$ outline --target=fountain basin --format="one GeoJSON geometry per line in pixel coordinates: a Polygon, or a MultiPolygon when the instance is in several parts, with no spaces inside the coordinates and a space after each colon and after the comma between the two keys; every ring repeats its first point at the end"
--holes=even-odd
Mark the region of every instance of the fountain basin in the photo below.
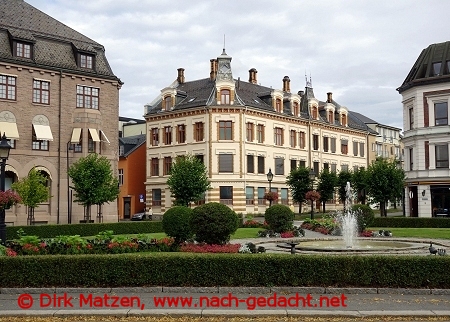
{"type": "Polygon", "coordinates": [[[383,240],[370,240],[357,238],[355,245],[351,247],[347,247],[344,241],[339,239],[317,240],[311,240],[302,242],[295,248],[303,251],[324,252],[368,252],[391,251],[401,251],[428,248],[427,244],[405,241],[383,240]]]}

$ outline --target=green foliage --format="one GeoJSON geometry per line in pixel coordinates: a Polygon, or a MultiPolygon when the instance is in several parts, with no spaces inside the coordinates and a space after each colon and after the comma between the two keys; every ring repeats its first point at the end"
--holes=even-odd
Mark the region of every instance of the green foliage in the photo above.
{"type": "Polygon", "coordinates": [[[388,228],[450,228],[450,220],[447,218],[430,218],[408,217],[375,217],[373,223],[369,226],[373,227],[388,228]]]}
{"type": "Polygon", "coordinates": [[[231,234],[233,234],[237,229],[239,225],[239,218],[234,211],[225,205],[218,203],[208,203],[194,208],[190,222],[191,228],[195,235],[195,240],[199,242],[204,242],[208,244],[224,244],[228,242],[231,234]]]}
{"type": "Polygon", "coordinates": [[[47,178],[38,171],[33,168],[28,174],[28,176],[23,178],[19,181],[12,184],[11,188],[17,192],[21,198],[23,204],[30,208],[35,208],[41,203],[47,200],[51,197],[49,189],[47,186],[47,178]]]}
{"type": "Polygon", "coordinates": [[[323,212],[325,212],[325,204],[327,200],[333,199],[334,194],[336,185],[337,185],[337,179],[338,181],[337,175],[335,172],[331,172],[327,169],[323,169],[321,173],[319,175],[319,182],[317,188],[317,190],[320,194],[320,201],[322,202],[323,206],[323,212]]]}
{"type": "Polygon", "coordinates": [[[373,210],[367,205],[359,204],[355,204],[357,205],[353,205],[352,210],[353,212],[356,216],[358,227],[358,231],[361,232],[365,230],[366,228],[372,224],[375,217],[374,214],[373,210]]]}
{"type": "Polygon", "coordinates": [[[371,182],[367,187],[369,198],[371,203],[380,203],[380,213],[383,217],[387,215],[385,204],[390,200],[394,200],[398,198],[401,198],[404,185],[405,174],[403,169],[399,168],[397,162],[394,160],[389,160],[381,158],[377,158],[367,169],[367,182],[371,182]]]}
{"type": "Polygon", "coordinates": [[[190,226],[190,221],[192,214],[192,209],[187,207],[181,206],[175,206],[166,211],[163,216],[162,222],[162,226],[165,233],[169,236],[174,238],[177,245],[193,237],[193,233],[190,226]]]}
{"type": "Polygon", "coordinates": [[[290,172],[286,179],[286,183],[291,190],[292,197],[293,201],[301,204],[306,200],[305,197],[306,193],[311,189],[312,183],[311,179],[309,178],[310,168],[298,167],[290,172]]]}
{"type": "Polygon", "coordinates": [[[358,201],[364,204],[366,203],[366,196],[365,194],[367,190],[368,181],[367,180],[367,170],[364,168],[359,168],[359,169],[353,172],[351,180],[351,185],[353,189],[357,194],[357,197],[358,201]]]}
{"type": "Polygon", "coordinates": [[[91,152],[88,156],[81,158],[77,161],[69,168],[68,173],[72,181],[73,186],[70,187],[75,190],[76,201],[86,206],[97,205],[101,205],[105,203],[114,201],[117,197],[119,193],[118,178],[114,176],[111,168],[110,161],[105,157],[91,152]]]}
{"type": "Polygon", "coordinates": [[[204,164],[199,159],[192,155],[185,155],[187,156],[178,157],[172,166],[169,177],[166,184],[168,185],[172,195],[175,199],[175,205],[189,206],[190,202],[201,200],[204,194],[210,188],[210,183],[208,179],[207,170],[204,164]]]}
{"type": "Polygon", "coordinates": [[[130,222],[108,223],[76,224],[45,225],[31,226],[6,226],[7,234],[7,239],[11,239],[17,237],[20,230],[22,236],[24,233],[25,235],[38,236],[41,238],[53,238],[60,235],[70,235],[91,236],[95,236],[103,231],[114,231],[115,234],[127,234],[154,233],[163,232],[161,221],[145,221],[141,222],[130,222]]]}
{"type": "Polygon", "coordinates": [[[450,264],[450,256],[387,256],[383,255],[363,256],[332,256],[320,255],[294,256],[283,254],[256,255],[232,254],[214,254],[156,253],[138,254],[37,256],[0,257],[0,279],[4,288],[42,287],[90,287],[163,286],[222,287],[279,286],[356,287],[413,288],[450,288],[450,280],[447,275],[450,264]]]}
{"type": "Polygon", "coordinates": [[[278,233],[284,232],[292,230],[293,226],[294,214],[290,208],[286,205],[276,204],[266,209],[265,216],[265,220],[269,226],[270,229],[278,233]]]}

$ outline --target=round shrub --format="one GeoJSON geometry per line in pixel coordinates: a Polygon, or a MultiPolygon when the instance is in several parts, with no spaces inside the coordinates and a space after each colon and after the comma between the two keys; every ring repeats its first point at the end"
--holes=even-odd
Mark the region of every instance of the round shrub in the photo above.
{"type": "Polygon", "coordinates": [[[175,206],[166,211],[163,216],[162,223],[162,227],[164,232],[169,236],[174,238],[177,245],[193,237],[193,233],[190,227],[190,219],[192,215],[192,209],[184,206],[175,206]]]}
{"type": "Polygon", "coordinates": [[[360,204],[355,204],[357,205],[353,205],[352,210],[353,212],[356,216],[358,226],[358,230],[360,233],[373,223],[375,217],[374,214],[373,210],[368,205],[360,204]]]}
{"type": "Polygon", "coordinates": [[[239,219],[235,212],[225,205],[218,203],[207,203],[193,209],[193,213],[190,222],[191,228],[195,235],[195,240],[198,242],[203,242],[209,244],[224,244],[228,242],[231,234],[233,234],[237,229],[239,225],[239,219]]]}
{"type": "Polygon", "coordinates": [[[294,215],[293,211],[286,205],[276,204],[266,209],[265,214],[265,220],[271,229],[278,233],[289,231],[293,229],[293,225],[294,215]]]}

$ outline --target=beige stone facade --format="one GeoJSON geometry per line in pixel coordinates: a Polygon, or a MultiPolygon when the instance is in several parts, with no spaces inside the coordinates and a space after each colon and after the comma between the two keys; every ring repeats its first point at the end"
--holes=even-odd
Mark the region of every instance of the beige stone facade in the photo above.
{"type": "MultiPolygon", "coordinates": [[[[307,83],[306,89],[295,94],[290,92],[289,77],[283,78],[282,91],[256,85],[256,70],[251,68],[248,83],[231,78],[230,57],[224,53],[211,63],[210,79],[185,82],[183,70],[179,71],[177,81],[172,86],[161,91],[161,95],[147,106],[147,169],[146,192],[147,207],[151,207],[154,214],[163,214],[173,203],[166,182],[171,163],[178,155],[195,154],[206,164],[212,188],[205,196],[205,202],[220,202],[226,204],[239,213],[263,213],[268,205],[262,196],[269,187],[266,175],[270,168],[274,176],[270,189],[278,191],[278,202],[299,209],[293,202],[285,182],[292,168],[300,166],[313,168],[317,174],[325,168],[337,172],[368,166],[370,146],[375,140],[376,133],[354,117],[347,108],[336,103],[329,92],[326,101],[320,101],[314,97],[311,84],[307,83]]],[[[337,202],[332,200],[327,207],[335,207],[337,202]]]]}
{"type": "MultiPolygon", "coordinates": [[[[94,152],[106,157],[110,160],[114,173],[117,173],[118,151],[118,137],[117,133],[120,80],[111,72],[104,55],[104,49],[101,45],[78,33],[57,21],[45,16],[50,22],[47,29],[36,23],[44,14],[24,2],[7,0],[0,5],[0,9],[19,14],[30,21],[27,29],[20,25],[20,21],[8,21],[7,17],[0,20],[0,132],[5,133],[12,147],[6,168],[6,189],[10,187],[12,183],[27,176],[30,170],[34,168],[47,176],[51,197],[35,209],[35,223],[77,223],[84,218],[83,208],[75,200],[75,195],[68,185],[67,168],[80,158],[94,152]],[[82,68],[75,57],[93,57],[92,66],[88,65],[82,68]],[[17,49],[21,46],[28,46],[32,52],[23,56],[17,55],[17,49]]],[[[27,224],[26,206],[18,205],[6,211],[6,221],[8,225],[22,225],[27,224]]],[[[104,221],[117,221],[117,203],[103,205],[101,211],[104,221]]],[[[92,212],[94,217],[98,210],[93,207],[92,212]]]]}

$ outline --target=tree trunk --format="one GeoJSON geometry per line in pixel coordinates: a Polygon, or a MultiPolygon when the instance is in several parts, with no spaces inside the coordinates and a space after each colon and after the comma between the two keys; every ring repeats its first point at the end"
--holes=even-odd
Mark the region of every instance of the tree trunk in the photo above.
{"type": "Polygon", "coordinates": [[[323,201],[323,213],[325,213],[326,209],[326,201],[323,201]]]}

